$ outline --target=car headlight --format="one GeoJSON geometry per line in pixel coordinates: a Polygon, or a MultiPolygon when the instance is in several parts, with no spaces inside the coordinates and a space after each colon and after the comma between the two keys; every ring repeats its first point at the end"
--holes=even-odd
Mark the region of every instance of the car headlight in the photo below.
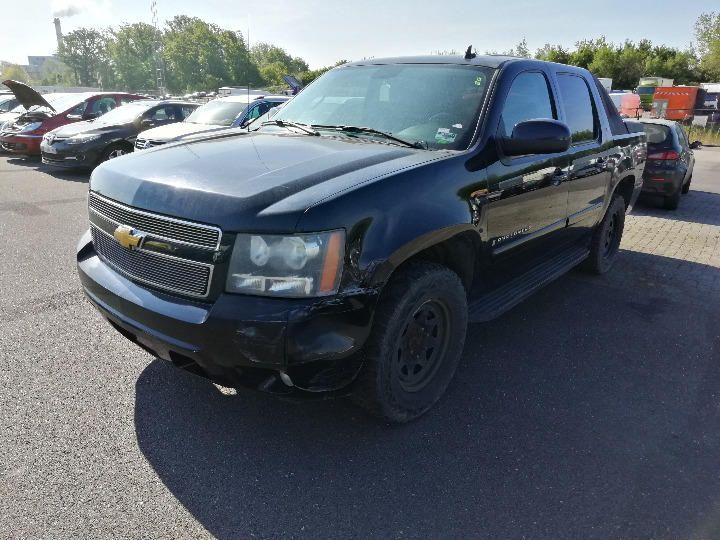
{"type": "Polygon", "coordinates": [[[20,129],[20,133],[33,131],[39,128],[42,124],[42,122],[32,122],[25,125],[20,129]]]}
{"type": "Polygon", "coordinates": [[[85,143],[100,137],[100,134],[87,133],[85,134],[80,134],[72,136],[66,140],[66,144],[80,144],[85,143]]]}
{"type": "Polygon", "coordinates": [[[345,231],[333,231],[316,234],[280,235],[263,235],[237,234],[230,262],[226,285],[227,292],[266,296],[289,297],[311,297],[332,295],[337,292],[343,267],[345,238],[345,231]]]}

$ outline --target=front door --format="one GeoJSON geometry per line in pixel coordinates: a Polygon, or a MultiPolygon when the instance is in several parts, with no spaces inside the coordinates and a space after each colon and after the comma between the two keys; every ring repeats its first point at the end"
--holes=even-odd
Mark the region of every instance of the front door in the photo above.
{"type": "MultiPolygon", "coordinates": [[[[488,168],[488,199],[487,214],[488,242],[494,268],[491,274],[500,277],[500,282],[509,279],[531,267],[532,261],[546,253],[548,248],[557,243],[566,224],[568,189],[566,184],[568,165],[567,155],[563,154],[530,155],[511,158],[501,156],[499,160],[488,168]]],[[[515,125],[520,122],[533,119],[558,119],[557,109],[549,81],[545,73],[537,70],[519,73],[511,85],[504,104],[502,116],[498,128],[497,137],[509,137],[515,125]]]]}

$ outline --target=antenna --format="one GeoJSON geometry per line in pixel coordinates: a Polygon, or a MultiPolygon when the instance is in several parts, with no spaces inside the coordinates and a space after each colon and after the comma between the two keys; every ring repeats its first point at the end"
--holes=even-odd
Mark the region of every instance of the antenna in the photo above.
{"type": "Polygon", "coordinates": [[[160,32],[158,27],[157,6],[157,0],[151,0],[150,6],[152,17],[152,24],[155,31],[155,44],[154,51],[156,70],[156,83],[158,92],[163,98],[166,94],[162,55],[162,40],[160,37],[160,32]]]}
{"type": "Polygon", "coordinates": [[[472,45],[469,45],[467,49],[465,54],[465,58],[466,60],[470,60],[476,58],[477,54],[476,53],[472,51],[472,45]]]}

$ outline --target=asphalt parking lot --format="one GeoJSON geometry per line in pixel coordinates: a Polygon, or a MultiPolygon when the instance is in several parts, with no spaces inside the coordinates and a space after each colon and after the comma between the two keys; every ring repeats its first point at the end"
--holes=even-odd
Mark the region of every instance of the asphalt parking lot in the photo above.
{"type": "Polygon", "coordinates": [[[38,162],[0,156],[0,273],[3,277],[0,313],[0,536],[10,538],[108,538],[112,537],[329,538],[718,538],[720,534],[720,147],[699,150],[692,188],[675,213],[645,203],[627,220],[622,259],[610,276],[593,278],[575,270],[491,324],[470,326],[463,362],[447,395],[429,414],[408,426],[390,427],[378,423],[342,400],[297,405],[247,391],[231,392],[174,369],[124,340],[84,301],[74,268],[74,245],[86,226],[87,174],[46,172],[38,162]]]}

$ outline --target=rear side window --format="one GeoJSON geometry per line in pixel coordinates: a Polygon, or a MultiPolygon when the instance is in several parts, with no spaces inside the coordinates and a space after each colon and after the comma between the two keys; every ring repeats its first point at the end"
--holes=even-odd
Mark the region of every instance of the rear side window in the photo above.
{"type": "Polygon", "coordinates": [[[547,81],[544,75],[538,72],[526,72],[520,74],[514,79],[504,105],[501,122],[500,135],[509,137],[515,125],[521,122],[534,119],[556,119],[547,81]]]}
{"type": "Polygon", "coordinates": [[[658,145],[663,144],[671,138],[669,126],[658,124],[642,124],[646,135],[648,145],[658,145]]]}
{"type": "Polygon", "coordinates": [[[573,144],[584,142],[597,138],[599,131],[596,112],[589,88],[585,80],[581,77],[569,74],[559,74],[558,79],[560,92],[566,114],[566,120],[571,132],[573,144]]]}

